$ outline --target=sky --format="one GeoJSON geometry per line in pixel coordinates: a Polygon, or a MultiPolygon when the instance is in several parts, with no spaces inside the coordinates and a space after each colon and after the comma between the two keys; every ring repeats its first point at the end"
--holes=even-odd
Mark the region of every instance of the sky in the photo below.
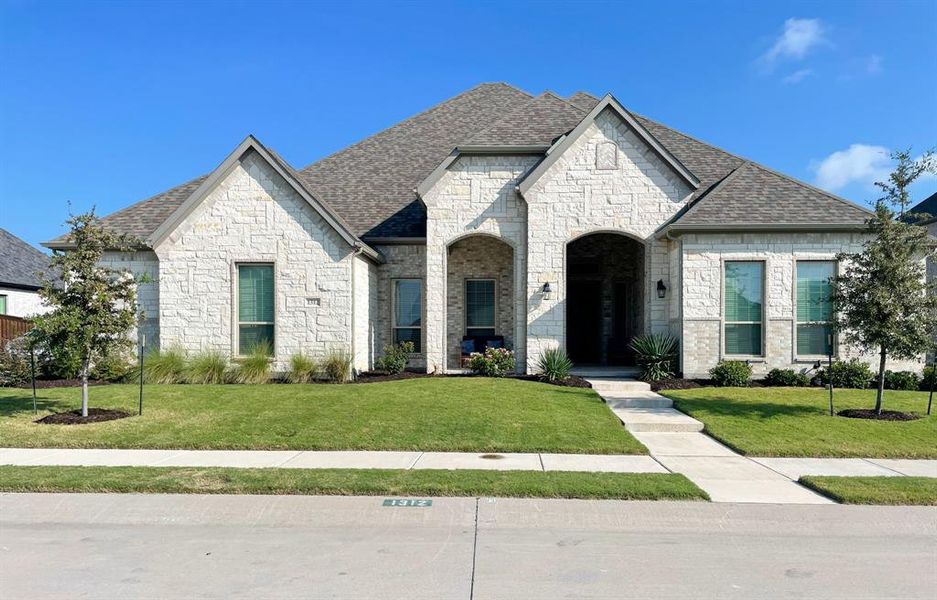
{"type": "MultiPolygon", "coordinates": [[[[529,92],[614,94],[626,107],[703,140],[865,205],[879,197],[871,182],[888,176],[891,150],[911,147],[915,154],[937,145],[937,0],[869,2],[428,2],[44,2],[0,0],[0,226],[36,245],[59,234],[68,215],[92,208],[104,215],[210,171],[248,134],[253,134],[299,168],[480,83],[502,80],[529,92]]],[[[937,192],[937,178],[928,178],[912,188],[916,200],[937,192]]]]}

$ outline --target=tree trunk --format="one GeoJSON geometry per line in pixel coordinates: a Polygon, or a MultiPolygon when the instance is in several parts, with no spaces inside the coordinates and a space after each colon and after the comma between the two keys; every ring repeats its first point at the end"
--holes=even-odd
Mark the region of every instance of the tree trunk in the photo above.
{"type": "Polygon", "coordinates": [[[82,400],[82,417],[88,417],[88,384],[89,370],[90,366],[88,362],[84,361],[82,364],[81,373],[80,375],[82,388],[81,392],[82,400]]]}
{"type": "Polygon", "coordinates": [[[881,414],[884,389],[884,385],[887,353],[886,349],[883,345],[880,351],[880,360],[877,391],[876,400],[875,411],[877,415],[881,414]]]}

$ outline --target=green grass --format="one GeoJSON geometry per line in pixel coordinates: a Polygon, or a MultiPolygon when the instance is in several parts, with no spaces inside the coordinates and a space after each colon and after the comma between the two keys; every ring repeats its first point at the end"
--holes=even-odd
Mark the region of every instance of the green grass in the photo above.
{"type": "Polygon", "coordinates": [[[683,476],[674,474],[599,473],[519,471],[444,470],[263,469],[212,468],[0,466],[0,492],[75,492],[260,494],[438,496],[475,496],[657,500],[708,500],[707,495],[683,476]]]}
{"type": "MultiPolygon", "coordinates": [[[[519,380],[479,378],[422,378],[378,383],[335,385],[154,385],[145,387],[144,416],[86,425],[36,425],[29,390],[0,388],[0,446],[13,447],[210,449],[403,450],[441,451],[603,453],[644,454],[647,450],[632,437],[593,391],[519,380]]],[[[90,388],[90,406],[137,411],[137,388],[131,384],[90,388]]],[[[78,388],[39,390],[40,417],[51,412],[67,411],[81,406],[78,388]]]]}
{"type": "Polygon", "coordinates": [[[838,502],[848,504],[907,505],[922,505],[937,506],[937,478],[917,477],[853,477],[810,476],[800,478],[800,483],[838,502]]]}
{"type": "MultiPolygon", "coordinates": [[[[754,456],[910,458],[937,458],[937,415],[908,422],[889,422],[828,416],[828,391],[817,388],[700,388],[688,390],[671,390],[662,392],[674,400],[676,407],[703,422],[707,433],[743,454],[754,456]]],[[[927,393],[886,391],[885,409],[925,413],[927,405],[927,393]]],[[[834,407],[836,411],[846,408],[870,408],[874,406],[874,390],[837,390],[834,395],[834,407]]]]}

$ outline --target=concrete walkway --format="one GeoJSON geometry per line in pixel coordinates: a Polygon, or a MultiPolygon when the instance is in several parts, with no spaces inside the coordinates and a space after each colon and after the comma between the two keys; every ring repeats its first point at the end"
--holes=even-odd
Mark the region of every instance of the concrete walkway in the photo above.
{"type": "Polygon", "coordinates": [[[803,462],[792,459],[754,459],[741,456],[703,433],[703,423],[674,409],[671,400],[650,391],[650,386],[643,382],[613,378],[597,378],[588,380],[631,433],[648,448],[652,456],[669,470],[684,475],[709,494],[714,502],[829,504],[830,500],[796,483],[799,476],[806,474],[872,474],[876,471],[898,476],[897,471],[863,460],[861,466],[814,459],[803,462]]]}

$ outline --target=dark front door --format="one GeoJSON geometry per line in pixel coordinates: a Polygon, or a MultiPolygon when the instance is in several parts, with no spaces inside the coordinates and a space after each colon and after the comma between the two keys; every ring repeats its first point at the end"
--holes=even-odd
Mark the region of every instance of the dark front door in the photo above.
{"type": "Polygon", "coordinates": [[[602,281],[579,280],[568,281],[566,314],[567,334],[567,350],[571,360],[577,364],[599,364],[602,358],[602,281]]]}

